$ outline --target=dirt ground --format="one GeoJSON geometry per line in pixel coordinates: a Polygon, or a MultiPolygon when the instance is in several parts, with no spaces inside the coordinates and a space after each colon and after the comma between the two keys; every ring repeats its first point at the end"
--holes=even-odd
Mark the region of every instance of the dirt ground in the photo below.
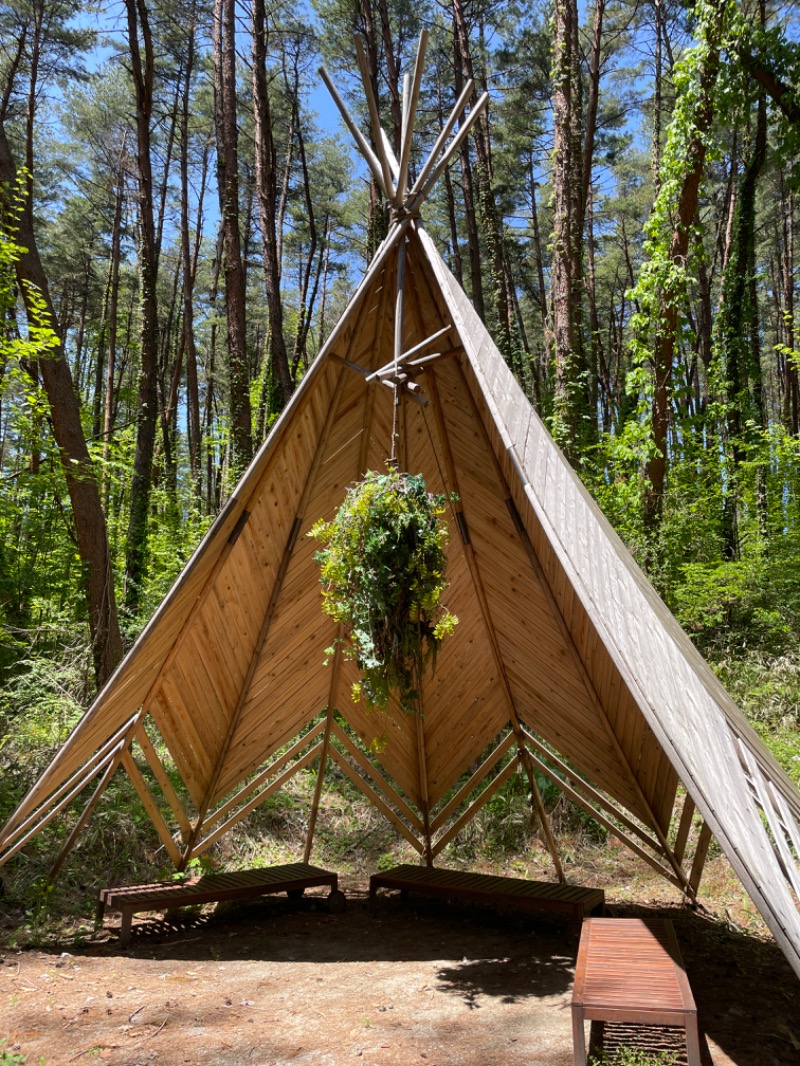
{"type": "MultiPolygon", "coordinates": [[[[364,882],[342,882],[350,903],[344,915],[328,914],[323,896],[309,895],[298,904],[277,897],[166,923],[149,917],[135,923],[130,949],[120,950],[112,915],[104,928],[80,947],[0,951],[0,1040],[28,1066],[100,1061],[118,1066],[251,1066],[358,1063],[362,1066],[568,1066],[572,1061],[570,999],[576,946],[564,928],[525,917],[390,895],[381,898],[376,918],[368,915],[364,882]]],[[[636,907],[610,899],[610,914],[673,917],[697,1004],[705,1045],[703,1066],[796,1066],[800,1061],[800,984],[774,943],[737,932],[724,923],[679,907],[636,907]]],[[[664,1033],[633,1032],[627,1037],[642,1047],[654,1039],[664,1047],[664,1033]]]]}

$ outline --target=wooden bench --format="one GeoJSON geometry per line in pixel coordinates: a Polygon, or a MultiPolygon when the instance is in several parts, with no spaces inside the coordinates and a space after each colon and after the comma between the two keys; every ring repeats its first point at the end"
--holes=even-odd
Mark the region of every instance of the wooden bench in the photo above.
{"type": "Polygon", "coordinates": [[[337,874],[303,863],[297,863],[259,869],[204,876],[184,881],[169,881],[143,885],[106,888],[100,891],[97,910],[97,923],[101,923],[106,909],[121,911],[120,943],[123,947],[129,944],[133,914],[147,911],[164,911],[177,907],[217,902],[249,899],[272,893],[287,892],[290,898],[299,898],[308,887],[329,886],[331,890],[327,900],[333,913],[341,913],[346,903],[344,894],[339,891],[337,874]]]}
{"type": "Polygon", "coordinates": [[[701,1066],[700,1047],[696,1007],[683,964],[672,924],[669,920],[655,920],[590,918],[584,922],[579,947],[572,1001],[573,1035],[575,1066],[586,1066],[586,1050],[584,1021],[623,1022],[684,1028],[686,1035],[689,1066],[701,1066]]]}
{"type": "Polygon", "coordinates": [[[428,896],[452,899],[456,898],[489,905],[509,905],[530,911],[540,911],[567,918],[577,933],[585,916],[595,912],[604,913],[604,892],[599,889],[585,888],[558,883],[543,883],[520,879],[404,864],[370,876],[369,909],[373,914],[378,889],[399,889],[403,895],[414,892],[428,896]]]}

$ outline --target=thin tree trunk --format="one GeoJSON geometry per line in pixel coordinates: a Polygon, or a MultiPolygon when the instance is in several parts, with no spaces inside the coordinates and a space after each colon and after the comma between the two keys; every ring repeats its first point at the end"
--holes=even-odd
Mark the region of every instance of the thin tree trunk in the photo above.
{"type": "Polygon", "coordinates": [[[126,0],[129,44],[136,103],[138,196],[140,239],[139,260],[141,292],[140,296],[141,314],[140,368],[138,388],[137,435],[133,466],[125,577],[125,607],[132,612],[138,609],[146,567],[148,518],[158,401],[157,383],[159,338],[157,285],[158,255],[154,215],[154,199],[150,131],[153,108],[154,57],[148,10],[144,0],[126,0]]]}
{"type": "Polygon", "coordinates": [[[582,306],[583,288],[581,198],[582,164],[580,129],[580,99],[578,21],[577,0],[556,0],[553,72],[554,138],[554,223],[551,266],[555,375],[554,427],[558,441],[571,462],[575,463],[580,457],[591,419],[595,418],[586,395],[586,367],[583,346],[582,306]]]}
{"type": "Polygon", "coordinates": [[[214,0],[213,44],[218,187],[223,228],[232,457],[231,466],[236,477],[252,459],[252,438],[248,364],[246,344],[246,299],[239,219],[239,191],[236,81],[235,0],[214,0]]]}
{"type": "Polygon", "coordinates": [[[284,336],[283,311],[280,288],[280,264],[278,256],[276,154],[267,81],[267,32],[265,0],[253,0],[252,8],[253,28],[253,108],[254,112],[256,192],[258,200],[264,265],[265,283],[270,325],[269,349],[272,371],[280,386],[282,405],[286,405],[294,390],[284,336]]]}
{"type": "MultiPolygon", "coordinates": [[[[659,294],[659,319],[653,346],[653,368],[654,378],[651,417],[653,448],[645,469],[647,482],[644,511],[645,526],[651,538],[660,525],[663,510],[667,463],[667,447],[672,371],[680,302],[676,295],[663,287],[659,294]]],[[[680,268],[685,264],[699,197],[699,190],[706,157],[706,133],[714,117],[714,94],[720,58],[718,41],[721,28],[719,20],[705,29],[712,39],[699,80],[697,109],[684,157],[688,162],[673,210],[673,226],[668,251],[668,262],[680,268]]]]}
{"type": "MultiPolygon", "coordinates": [[[[108,679],[122,656],[122,642],[118,622],[106,523],[99,492],[81,423],[80,410],[62,344],[39,361],[39,369],[50,406],[54,436],[58,447],[74,517],[76,543],[84,570],[84,585],[88,611],[96,682],[101,687],[108,679]]],[[[30,324],[37,324],[43,317],[47,324],[55,325],[56,319],[47,280],[39,255],[34,232],[24,211],[19,220],[19,243],[24,250],[17,264],[17,276],[30,324]],[[37,309],[42,301],[44,305],[44,315],[37,309]]],[[[17,174],[4,126],[0,121],[0,181],[13,188],[16,184],[17,174]]]]}
{"type": "MultiPolygon", "coordinates": [[[[196,27],[193,20],[187,31],[186,60],[181,101],[180,146],[181,257],[183,276],[183,317],[182,321],[183,341],[186,358],[186,397],[188,446],[191,482],[195,496],[199,503],[201,497],[200,442],[201,438],[197,358],[194,325],[194,290],[196,257],[193,256],[190,240],[189,193],[189,113],[191,81],[194,70],[196,27]]],[[[205,184],[205,156],[198,211],[202,212],[202,203],[205,184]]],[[[201,228],[198,220],[197,232],[198,236],[201,228]]]]}

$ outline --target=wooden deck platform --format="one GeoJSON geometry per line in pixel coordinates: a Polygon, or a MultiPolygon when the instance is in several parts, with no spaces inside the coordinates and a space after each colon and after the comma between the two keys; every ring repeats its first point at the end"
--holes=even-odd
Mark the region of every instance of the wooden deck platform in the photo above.
{"type": "Polygon", "coordinates": [[[592,918],[584,922],[578,954],[572,1002],[574,1056],[575,1066],[586,1066],[585,1021],[622,1022],[685,1028],[689,1066],[701,1066],[697,1011],[672,925],[669,920],[611,919],[592,918]]]}
{"type": "Polygon", "coordinates": [[[530,911],[539,911],[567,918],[577,933],[585,916],[595,912],[604,913],[604,890],[554,883],[545,883],[513,878],[405,864],[370,876],[369,908],[373,914],[378,889],[399,889],[404,895],[413,892],[429,896],[452,899],[462,899],[483,904],[511,906],[530,911]]]}
{"type": "Polygon", "coordinates": [[[333,911],[340,912],[345,906],[345,895],[339,891],[337,874],[303,863],[297,863],[258,869],[203,876],[185,881],[169,881],[143,885],[106,888],[99,893],[96,921],[101,922],[106,909],[120,911],[122,915],[120,934],[121,946],[129,944],[133,914],[148,911],[164,911],[178,907],[225,901],[242,900],[285,891],[290,897],[301,896],[308,887],[330,886],[329,905],[333,911]]]}

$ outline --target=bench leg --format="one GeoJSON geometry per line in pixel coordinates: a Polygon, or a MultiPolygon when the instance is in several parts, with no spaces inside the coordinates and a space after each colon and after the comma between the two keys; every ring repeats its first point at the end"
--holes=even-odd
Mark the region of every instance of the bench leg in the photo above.
{"type": "Polygon", "coordinates": [[[133,911],[123,907],[120,929],[120,946],[124,948],[128,946],[131,936],[131,932],[133,911]]]}
{"type": "Polygon", "coordinates": [[[573,1038],[574,1062],[575,1066],[586,1066],[586,1047],[584,1025],[584,1012],[582,1007],[573,1005],[572,1010],[573,1038]]]}
{"type": "Polygon", "coordinates": [[[328,896],[328,905],[330,913],[335,914],[341,914],[345,912],[347,905],[346,895],[338,889],[333,889],[328,896]]]}
{"type": "Polygon", "coordinates": [[[689,1015],[686,1020],[687,1061],[689,1066],[701,1066],[701,1054],[698,1024],[696,1015],[689,1015]]]}

